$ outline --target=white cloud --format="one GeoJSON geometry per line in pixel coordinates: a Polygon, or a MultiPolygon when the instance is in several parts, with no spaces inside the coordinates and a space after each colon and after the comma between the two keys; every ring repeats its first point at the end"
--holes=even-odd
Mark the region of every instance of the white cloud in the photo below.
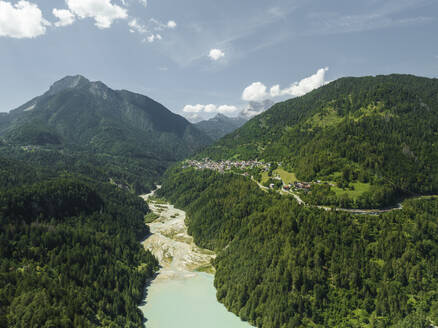
{"type": "Polygon", "coordinates": [[[169,22],[168,20],[167,27],[171,29],[177,28],[176,27],[177,25],[175,21],[171,20],[169,22]]]}
{"type": "Polygon", "coordinates": [[[252,101],[241,111],[240,115],[249,119],[265,111],[274,105],[273,101],[269,99],[260,102],[256,102],[252,101]]]}
{"type": "Polygon", "coordinates": [[[290,95],[295,97],[302,96],[311,91],[322,86],[326,83],[325,78],[325,74],[328,70],[328,66],[320,69],[314,74],[306,78],[305,78],[298,82],[293,83],[290,87],[280,91],[280,95],[290,95]]]}
{"type": "Polygon", "coordinates": [[[230,105],[222,105],[218,106],[213,104],[204,105],[198,104],[196,105],[187,105],[183,108],[183,112],[188,113],[214,113],[229,114],[237,112],[239,110],[238,107],[230,105]]]}
{"type": "Polygon", "coordinates": [[[259,102],[265,99],[269,96],[267,92],[267,88],[263,83],[259,82],[254,82],[249,86],[245,88],[242,94],[242,100],[249,101],[259,102]]]}
{"type": "Polygon", "coordinates": [[[148,2],[146,1],[148,0],[139,0],[140,4],[141,4],[145,7],[147,7],[148,2]]]}
{"type": "Polygon", "coordinates": [[[119,19],[125,19],[128,17],[127,10],[117,5],[111,3],[111,0],[66,0],[68,6],[71,12],[72,12],[80,18],[82,19],[87,18],[93,18],[97,27],[101,29],[108,28],[112,25],[113,21],[119,19]]]}
{"type": "Polygon", "coordinates": [[[280,85],[275,85],[271,87],[270,92],[270,96],[273,97],[277,97],[281,95],[280,85]]]}
{"type": "Polygon", "coordinates": [[[138,23],[137,20],[138,19],[132,19],[128,24],[128,25],[130,28],[130,32],[137,32],[143,34],[148,32],[148,30],[146,26],[138,23]]]}
{"type": "Polygon", "coordinates": [[[162,31],[166,29],[172,29],[176,28],[177,25],[175,21],[174,20],[170,20],[166,23],[161,22],[161,21],[154,18],[150,18],[149,20],[149,24],[153,30],[154,29],[156,31],[162,31]]]}
{"type": "Polygon", "coordinates": [[[225,114],[229,113],[233,113],[237,111],[239,109],[235,106],[229,105],[222,105],[217,108],[217,112],[220,113],[225,114]]]}
{"type": "Polygon", "coordinates": [[[299,81],[292,84],[289,88],[281,89],[278,84],[271,87],[268,94],[267,87],[263,83],[259,82],[255,82],[245,88],[242,94],[242,99],[246,101],[259,102],[269,98],[275,98],[281,96],[289,96],[296,97],[304,95],[309,92],[327,83],[325,79],[325,75],[328,70],[328,66],[320,69],[314,74],[299,81]]]}
{"type": "Polygon", "coordinates": [[[204,107],[204,111],[208,113],[213,113],[217,111],[217,106],[212,104],[208,104],[210,105],[205,105],[204,107]]]}
{"type": "Polygon", "coordinates": [[[289,88],[281,89],[279,83],[271,87],[268,93],[268,88],[262,82],[255,82],[245,88],[242,94],[242,100],[250,102],[243,110],[240,114],[249,118],[259,114],[268,109],[273,105],[273,101],[271,99],[283,96],[290,96],[295,97],[302,96],[307,93],[326,84],[325,75],[328,70],[328,66],[320,69],[314,74],[299,81],[294,83],[289,88]]]}
{"type": "Polygon", "coordinates": [[[209,57],[213,60],[216,61],[224,57],[225,55],[225,54],[222,50],[218,49],[211,49],[209,53],[209,57]]]}
{"type": "Polygon", "coordinates": [[[197,104],[199,105],[188,105],[184,106],[183,111],[183,112],[188,113],[198,113],[204,110],[205,106],[203,105],[197,104]]]}
{"type": "MultiPolygon", "coordinates": [[[[157,20],[152,18],[145,24],[140,23],[137,18],[133,18],[128,24],[130,33],[135,33],[144,34],[148,35],[143,40],[143,42],[147,42],[151,43],[162,40],[163,38],[162,34],[158,33],[165,30],[167,27],[168,26],[157,20]]],[[[176,22],[175,25],[176,27],[176,22]]]]}
{"type": "Polygon", "coordinates": [[[75,17],[73,13],[68,10],[62,9],[53,9],[52,14],[59,19],[58,22],[55,22],[54,25],[58,27],[67,26],[73,24],[74,20],[75,22],[75,17]]]}
{"type": "Polygon", "coordinates": [[[23,0],[14,5],[8,2],[0,0],[0,36],[15,38],[33,38],[45,34],[47,26],[51,24],[43,18],[41,11],[37,5],[23,0]]]}
{"type": "Polygon", "coordinates": [[[147,40],[150,44],[151,43],[155,41],[155,35],[151,34],[153,35],[149,35],[147,38],[147,40]]]}
{"type": "Polygon", "coordinates": [[[162,36],[159,34],[151,34],[147,36],[146,39],[143,40],[143,42],[147,42],[146,41],[150,43],[154,43],[153,42],[162,40],[162,36]]]}

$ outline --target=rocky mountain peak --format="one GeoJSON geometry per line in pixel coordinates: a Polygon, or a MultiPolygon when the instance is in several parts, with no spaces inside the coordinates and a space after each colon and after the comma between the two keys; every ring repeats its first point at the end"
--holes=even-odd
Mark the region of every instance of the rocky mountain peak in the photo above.
{"type": "Polygon", "coordinates": [[[89,80],[84,77],[80,75],[76,75],[74,76],[67,76],[56,82],[51,86],[48,93],[51,94],[55,94],[61,91],[68,89],[72,89],[77,87],[81,85],[89,84],[90,82],[89,80]]]}

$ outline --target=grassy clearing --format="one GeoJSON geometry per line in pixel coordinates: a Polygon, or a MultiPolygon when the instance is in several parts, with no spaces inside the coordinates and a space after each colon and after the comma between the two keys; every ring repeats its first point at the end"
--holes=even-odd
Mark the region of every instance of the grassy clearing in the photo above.
{"type": "Polygon", "coordinates": [[[154,196],[150,196],[148,200],[154,202],[156,204],[167,204],[167,201],[164,199],[154,196]]]}
{"type": "Polygon", "coordinates": [[[144,220],[146,224],[151,223],[157,219],[159,218],[159,214],[158,216],[157,214],[153,212],[149,212],[146,216],[145,214],[144,220]]]}
{"type": "Polygon", "coordinates": [[[370,191],[371,187],[371,184],[367,183],[357,182],[351,183],[351,185],[354,186],[354,190],[346,189],[345,190],[335,186],[334,188],[332,185],[331,189],[335,192],[337,196],[342,196],[340,195],[346,194],[352,199],[356,200],[359,196],[368,191],[370,191]]]}
{"type": "Polygon", "coordinates": [[[284,170],[285,169],[278,168],[277,169],[273,171],[273,176],[278,175],[279,175],[282,180],[285,184],[291,184],[297,181],[298,181],[296,177],[295,173],[291,173],[284,170]]]}
{"type": "MultiPolygon", "coordinates": [[[[291,184],[298,180],[296,177],[295,173],[292,173],[288,172],[281,168],[278,168],[272,172],[272,177],[279,176],[285,184],[291,184]]],[[[268,176],[268,172],[262,172],[261,177],[262,175],[261,184],[262,184],[266,183],[271,177],[268,176]]]]}
{"type": "Polygon", "coordinates": [[[215,271],[214,267],[210,264],[204,264],[206,265],[202,265],[196,268],[195,271],[199,272],[203,272],[211,274],[214,274],[215,272],[215,271]]]}
{"type": "Polygon", "coordinates": [[[315,127],[325,128],[331,126],[337,125],[341,122],[343,118],[337,114],[336,110],[332,107],[328,107],[324,109],[324,110],[310,118],[310,119],[306,122],[310,124],[311,128],[317,128],[315,127]]]}
{"type": "Polygon", "coordinates": [[[262,176],[260,184],[261,183],[262,185],[268,181],[270,177],[268,176],[268,172],[262,172],[261,176],[262,176]]]}

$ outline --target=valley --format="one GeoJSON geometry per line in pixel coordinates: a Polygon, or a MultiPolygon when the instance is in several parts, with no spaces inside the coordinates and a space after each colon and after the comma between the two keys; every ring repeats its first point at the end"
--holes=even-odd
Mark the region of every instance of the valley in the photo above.
{"type": "Polygon", "coordinates": [[[49,90],[0,118],[0,297],[0,327],[140,327],[224,327],[351,327],[358,328],[427,327],[438,322],[438,200],[437,147],[436,80],[404,75],[338,79],[301,97],[281,102],[241,126],[214,142],[224,131],[225,118],[220,116],[199,128],[148,97],[122,90],[113,90],[101,82],[92,82],[81,76],[68,76],[52,85],[49,90]]]}
{"type": "Polygon", "coordinates": [[[247,323],[243,322],[236,316],[226,310],[224,306],[216,301],[216,291],[213,285],[213,275],[215,271],[211,263],[216,254],[210,250],[200,248],[193,243],[193,238],[189,236],[185,225],[186,213],[161,200],[154,198],[155,190],[149,194],[142,197],[148,204],[152,212],[158,216],[153,222],[149,223],[150,234],[142,244],[146,250],[148,250],[157,258],[160,265],[160,270],[147,288],[145,303],[140,308],[147,319],[146,326],[151,328],[170,327],[175,326],[182,327],[211,327],[220,328],[225,327],[236,328],[251,327],[247,323]]]}

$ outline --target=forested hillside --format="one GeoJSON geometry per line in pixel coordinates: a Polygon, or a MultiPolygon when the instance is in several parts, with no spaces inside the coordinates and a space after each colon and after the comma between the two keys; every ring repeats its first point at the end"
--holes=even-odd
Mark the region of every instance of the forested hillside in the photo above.
{"type": "Polygon", "coordinates": [[[145,251],[139,242],[148,232],[143,219],[148,210],[147,206],[140,198],[115,186],[84,177],[79,177],[66,173],[61,177],[49,168],[44,168],[9,159],[1,159],[0,182],[0,327],[140,327],[144,318],[137,307],[142,298],[146,280],[152,277],[158,267],[157,261],[149,252],[145,251]]]}
{"type": "Polygon", "coordinates": [[[258,327],[429,327],[430,323],[438,324],[438,199],[405,200],[403,209],[379,216],[354,216],[344,212],[328,211],[298,205],[293,198],[273,192],[266,193],[247,178],[232,174],[220,174],[210,170],[199,170],[174,168],[168,172],[159,194],[186,211],[189,230],[198,245],[215,250],[219,253],[214,263],[216,268],[215,285],[217,289],[217,297],[227,308],[258,327]]]}
{"type": "MultiPolygon", "coordinates": [[[[211,142],[211,139],[182,117],[170,111],[162,105],[145,96],[124,90],[113,90],[101,82],[92,82],[79,75],[66,77],[54,83],[46,93],[31,100],[19,107],[0,117],[0,143],[14,149],[19,148],[34,152],[31,156],[49,157],[57,163],[63,161],[77,168],[91,162],[94,167],[102,167],[108,179],[113,178],[117,183],[134,187],[135,180],[141,180],[143,184],[151,186],[170,164],[192,154],[211,142]],[[131,174],[135,179],[122,176],[131,174]]],[[[21,155],[17,158],[27,160],[28,156],[21,155]]],[[[13,157],[18,153],[14,150],[13,157]]]]}
{"type": "MultiPolygon", "coordinates": [[[[121,156],[102,153],[95,153],[88,151],[78,151],[63,147],[41,146],[23,146],[7,144],[0,144],[0,162],[7,161],[15,161],[18,166],[9,176],[5,181],[19,181],[19,183],[26,183],[30,180],[20,178],[28,172],[18,169],[23,166],[35,166],[39,168],[37,174],[41,175],[45,173],[45,178],[61,175],[75,174],[116,185],[125,190],[138,194],[150,191],[162,173],[170,163],[151,159],[146,162],[140,159],[127,156],[121,156]]],[[[9,173],[0,169],[0,175],[6,176],[9,173]]],[[[15,186],[12,182],[10,185],[15,186]]]]}
{"type": "MultiPolygon", "coordinates": [[[[281,162],[286,169],[295,173],[302,181],[319,180],[338,181],[338,186],[346,190],[354,188],[354,184],[359,182],[372,185],[373,190],[362,195],[360,199],[343,199],[345,205],[359,207],[382,206],[392,202],[401,196],[434,193],[438,192],[438,140],[438,80],[405,75],[384,76],[353,78],[341,78],[306,95],[277,104],[264,113],[255,117],[239,129],[215,143],[198,156],[219,159],[235,158],[242,159],[263,159],[269,162],[281,162]]],[[[319,190],[321,203],[338,204],[335,193],[328,190],[319,190]]]]}

